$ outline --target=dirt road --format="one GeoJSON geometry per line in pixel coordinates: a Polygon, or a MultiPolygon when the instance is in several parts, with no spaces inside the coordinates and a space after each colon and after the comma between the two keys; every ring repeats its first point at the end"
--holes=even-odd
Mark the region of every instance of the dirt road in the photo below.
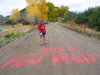
{"type": "Polygon", "coordinates": [[[100,75],[100,42],[96,41],[92,38],[88,37],[73,31],[67,29],[61,26],[57,23],[53,23],[46,26],[47,30],[46,40],[47,44],[48,45],[39,45],[39,34],[38,30],[36,30],[29,34],[13,42],[8,44],[0,49],[0,75],[100,75]]]}

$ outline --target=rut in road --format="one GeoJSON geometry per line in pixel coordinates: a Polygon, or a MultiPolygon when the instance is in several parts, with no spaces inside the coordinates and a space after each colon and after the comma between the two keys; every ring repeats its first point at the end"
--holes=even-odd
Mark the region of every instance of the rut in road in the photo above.
{"type": "Polygon", "coordinates": [[[83,35],[60,26],[58,22],[53,23],[49,24],[46,26],[47,32],[46,37],[46,41],[47,45],[39,45],[39,32],[37,29],[27,35],[24,36],[17,40],[6,45],[0,49],[0,75],[99,75],[100,73],[100,41],[97,41],[94,39],[83,35]]]}

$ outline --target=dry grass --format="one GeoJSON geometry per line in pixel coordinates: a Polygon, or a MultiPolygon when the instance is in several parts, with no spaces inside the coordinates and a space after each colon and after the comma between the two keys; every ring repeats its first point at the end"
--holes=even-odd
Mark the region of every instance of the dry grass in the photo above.
{"type": "Polygon", "coordinates": [[[97,30],[92,29],[87,26],[83,25],[79,25],[71,21],[72,22],[68,22],[64,24],[62,23],[60,23],[61,25],[67,28],[75,31],[81,33],[90,37],[93,37],[97,39],[98,40],[100,40],[100,32],[95,31],[97,30]]]}
{"type": "Polygon", "coordinates": [[[13,26],[0,26],[0,28],[4,31],[12,30],[16,29],[29,28],[31,26],[29,25],[23,25],[25,26],[21,25],[14,25],[14,28],[11,27],[13,26]]]}
{"type": "Polygon", "coordinates": [[[12,24],[11,26],[0,26],[0,28],[4,31],[0,32],[0,38],[3,37],[4,37],[4,35],[12,31],[13,32],[22,32],[27,31],[30,27],[30,25],[23,25],[25,26],[21,25],[14,25],[14,28],[12,28],[12,24]]]}
{"type": "Polygon", "coordinates": [[[17,29],[13,28],[16,30],[11,31],[10,29],[10,32],[6,31],[1,32],[0,35],[1,36],[2,33],[2,37],[0,37],[0,48],[1,47],[15,40],[16,40],[21,37],[31,32],[37,28],[37,26],[32,25],[30,26],[26,26],[18,27],[17,29]],[[24,30],[22,32],[21,29],[22,29],[24,28],[24,30]],[[16,31],[16,32],[13,31],[17,30],[16,31]],[[26,30],[25,31],[25,29],[26,29],[26,30]],[[17,31],[18,30],[20,31],[17,31]],[[5,35],[4,36],[4,34],[5,34],[5,35]]]}

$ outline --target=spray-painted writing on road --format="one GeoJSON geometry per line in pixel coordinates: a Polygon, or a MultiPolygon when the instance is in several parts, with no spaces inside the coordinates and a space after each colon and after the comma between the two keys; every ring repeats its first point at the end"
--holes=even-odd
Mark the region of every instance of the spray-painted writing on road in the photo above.
{"type": "Polygon", "coordinates": [[[41,48],[40,52],[67,52],[68,50],[73,51],[80,51],[82,50],[75,48],[77,47],[71,46],[69,48],[65,47],[59,47],[47,48],[45,47],[41,48]]]}
{"type": "Polygon", "coordinates": [[[98,63],[97,60],[98,58],[96,57],[100,56],[100,54],[85,54],[75,53],[71,53],[73,50],[73,52],[75,51],[80,52],[81,50],[75,47],[72,47],[72,46],[68,48],[64,47],[60,47],[48,48],[45,47],[41,48],[40,52],[39,50],[39,54],[7,54],[10,56],[15,56],[13,57],[17,56],[19,58],[12,58],[5,62],[0,68],[1,69],[8,66],[9,67],[16,67],[16,68],[20,67],[24,65],[25,68],[26,66],[26,68],[31,65],[35,65],[42,64],[39,62],[46,61],[44,60],[48,57],[45,56],[52,56],[51,61],[50,61],[52,65],[56,65],[60,63],[60,62],[64,62],[69,65],[71,65],[71,63],[78,63],[76,64],[89,63],[87,64],[92,63],[96,63],[94,64],[98,63]],[[60,52],[58,53],[53,53],[55,52],[60,52]],[[69,51],[70,49],[70,53],[69,51]],[[35,59],[34,57],[35,55],[35,59]]]}

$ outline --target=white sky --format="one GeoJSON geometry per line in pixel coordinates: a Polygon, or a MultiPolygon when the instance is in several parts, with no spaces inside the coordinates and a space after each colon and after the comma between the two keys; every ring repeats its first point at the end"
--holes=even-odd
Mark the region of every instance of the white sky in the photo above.
{"type": "MultiPolygon", "coordinates": [[[[89,8],[90,7],[100,6],[100,0],[47,0],[45,1],[49,1],[53,3],[54,3],[55,6],[60,7],[62,5],[68,6],[70,11],[82,12],[83,11],[89,8]]],[[[10,15],[11,12],[14,7],[14,9],[17,8],[20,10],[26,7],[27,4],[26,4],[25,0],[0,0],[0,15],[6,16],[10,15]]]]}

